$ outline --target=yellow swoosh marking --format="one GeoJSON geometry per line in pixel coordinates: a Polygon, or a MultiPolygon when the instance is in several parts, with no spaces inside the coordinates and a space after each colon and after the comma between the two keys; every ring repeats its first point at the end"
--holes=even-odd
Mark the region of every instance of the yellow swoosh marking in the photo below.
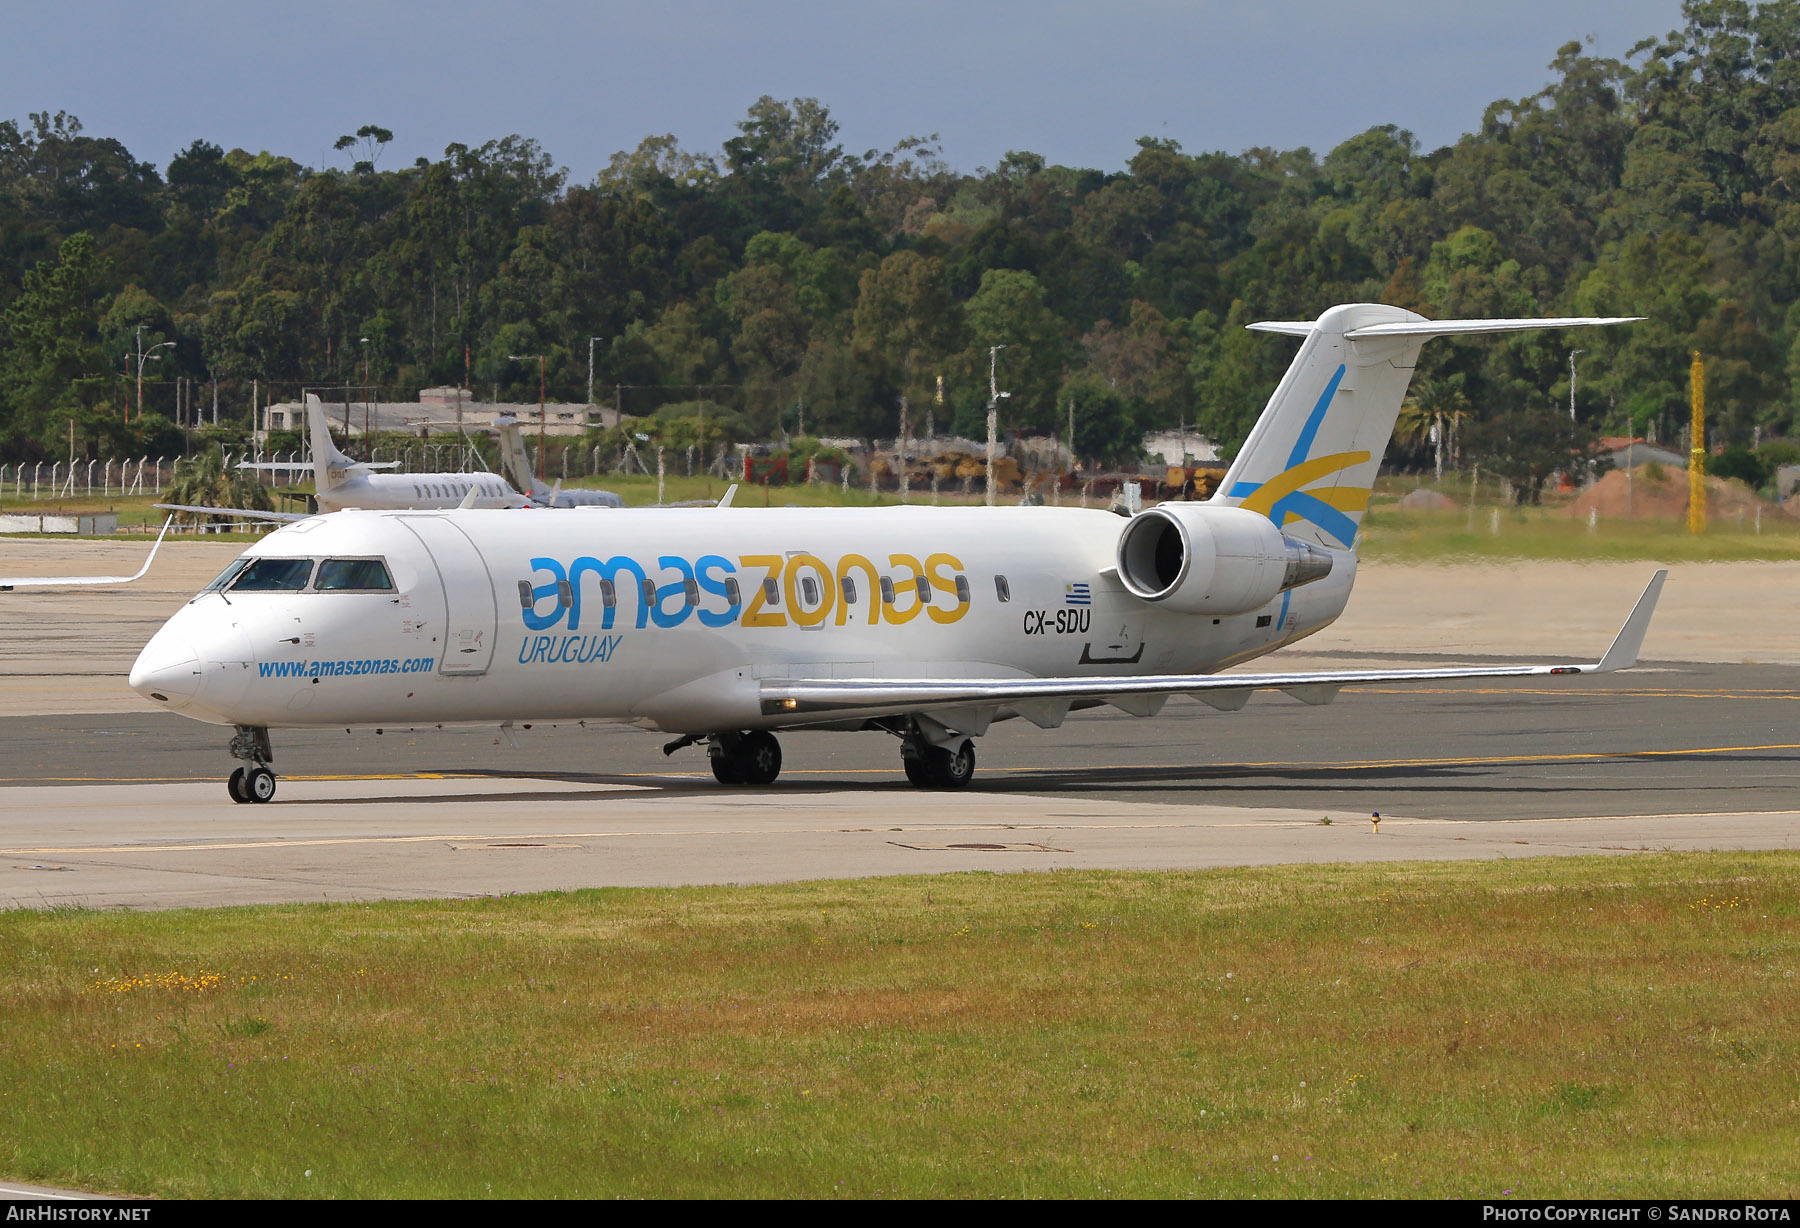
{"type": "Polygon", "coordinates": [[[1276,502],[1320,477],[1335,473],[1370,459],[1370,452],[1363,451],[1328,455],[1308,460],[1287,470],[1266,482],[1240,505],[1248,510],[1268,515],[1276,502]]]}

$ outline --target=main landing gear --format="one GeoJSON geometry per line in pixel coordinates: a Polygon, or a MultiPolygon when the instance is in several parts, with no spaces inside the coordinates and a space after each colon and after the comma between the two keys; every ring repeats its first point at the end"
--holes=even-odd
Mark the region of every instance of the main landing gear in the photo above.
{"type": "Polygon", "coordinates": [[[721,784],[762,786],[774,783],[783,765],[780,744],[773,734],[758,730],[744,733],[724,733],[713,736],[708,747],[712,771],[721,784]]]}
{"type": "Polygon", "coordinates": [[[272,799],[276,791],[276,776],[268,766],[273,757],[267,729],[263,727],[238,726],[230,744],[230,753],[245,764],[234,770],[226,783],[232,800],[237,803],[266,803],[272,799]]]}
{"type": "Polygon", "coordinates": [[[902,763],[908,779],[915,787],[945,790],[966,788],[974,776],[976,761],[972,739],[965,738],[948,746],[933,744],[915,735],[902,740],[902,763]]]}

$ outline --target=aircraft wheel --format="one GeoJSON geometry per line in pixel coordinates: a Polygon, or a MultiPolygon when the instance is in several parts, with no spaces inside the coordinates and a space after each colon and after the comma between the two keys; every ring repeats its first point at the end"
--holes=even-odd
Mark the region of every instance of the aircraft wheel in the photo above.
{"type": "Polygon", "coordinates": [[[930,767],[922,752],[920,756],[912,757],[903,755],[902,760],[904,771],[909,781],[913,786],[921,788],[931,787],[932,781],[930,767]]]}
{"type": "Polygon", "coordinates": [[[965,739],[955,752],[934,746],[925,751],[932,785],[940,789],[952,790],[965,788],[971,782],[975,769],[975,755],[972,741],[965,739]]]}
{"type": "Polygon", "coordinates": [[[242,790],[248,800],[257,803],[265,803],[272,799],[276,791],[276,776],[267,766],[257,765],[246,772],[242,785],[242,790]]]}
{"type": "Polygon", "coordinates": [[[758,730],[745,734],[737,747],[735,757],[744,783],[758,786],[772,784],[781,772],[782,756],[778,740],[770,733],[758,730]]]}
{"type": "Polygon", "coordinates": [[[710,755],[710,762],[713,773],[720,784],[737,785],[744,783],[739,771],[735,757],[726,752],[710,755]]]}
{"type": "Polygon", "coordinates": [[[239,767],[233,771],[227,782],[228,792],[234,803],[244,804],[250,802],[251,798],[244,792],[244,780],[246,773],[245,768],[239,767]]]}

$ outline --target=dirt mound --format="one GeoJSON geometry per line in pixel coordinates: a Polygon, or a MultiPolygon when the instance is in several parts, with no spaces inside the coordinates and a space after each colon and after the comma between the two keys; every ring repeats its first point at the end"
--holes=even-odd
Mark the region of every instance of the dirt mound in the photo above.
{"type": "Polygon", "coordinates": [[[1456,510],[1460,505],[1454,500],[1439,492],[1421,488],[1415,490],[1397,500],[1397,507],[1408,510],[1441,511],[1456,510]]]}
{"type": "MultiPolygon", "coordinates": [[[[1569,514],[1583,518],[1595,511],[1601,519],[1655,518],[1684,519],[1688,511],[1688,472],[1647,465],[1631,470],[1613,470],[1582,491],[1568,505],[1569,514]]],[[[1704,478],[1708,520],[1726,522],[1755,517],[1759,508],[1764,515],[1796,515],[1800,509],[1764,501],[1739,481],[1711,477],[1704,478]]]]}

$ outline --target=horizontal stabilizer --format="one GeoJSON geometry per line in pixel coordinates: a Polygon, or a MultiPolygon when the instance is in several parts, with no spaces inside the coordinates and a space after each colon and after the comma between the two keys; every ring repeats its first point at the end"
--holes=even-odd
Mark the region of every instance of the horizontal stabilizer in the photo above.
{"type": "Polygon", "coordinates": [[[1646,317],[1566,317],[1562,318],[1448,320],[1378,324],[1351,329],[1343,335],[1351,341],[1387,337],[1418,337],[1425,338],[1464,334],[1481,334],[1553,328],[1566,328],[1613,325],[1640,321],[1646,317]]]}
{"type": "MultiPolygon", "coordinates": [[[[1614,325],[1642,320],[1646,317],[1562,317],[1558,318],[1515,318],[1415,321],[1369,325],[1348,330],[1341,335],[1350,340],[1365,340],[1386,337],[1411,337],[1428,338],[1461,334],[1482,334],[1550,328],[1565,328],[1614,325]]],[[[1246,326],[1248,330],[1303,337],[1310,335],[1317,325],[1312,321],[1268,321],[1252,323],[1246,326]]]]}

